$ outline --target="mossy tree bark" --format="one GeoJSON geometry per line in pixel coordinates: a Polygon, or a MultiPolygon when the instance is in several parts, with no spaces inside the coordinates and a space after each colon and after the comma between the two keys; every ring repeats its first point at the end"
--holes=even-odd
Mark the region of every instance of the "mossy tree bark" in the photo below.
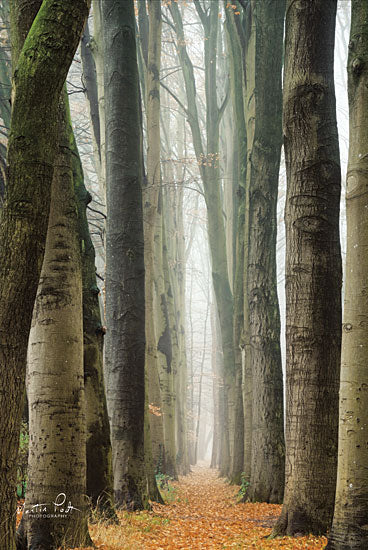
{"type": "Polygon", "coordinates": [[[78,227],[78,218],[72,166],[72,152],[70,148],[67,97],[65,92],[64,100],[60,101],[60,124],[59,151],[55,161],[49,222],[44,260],[34,308],[28,353],[28,391],[30,436],[28,470],[28,481],[23,525],[20,530],[17,548],[46,550],[64,545],[71,547],[92,543],[88,533],[88,507],[86,499],[86,428],[83,365],[82,271],[78,227]]]}
{"type": "Polygon", "coordinates": [[[353,0],[351,5],[352,13],[348,66],[348,81],[350,125],[349,156],[347,178],[346,207],[347,227],[347,247],[344,316],[342,342],[342,362],[341,371],[339,445],[337,488],[333,524],[328,540],[327,548],[333,550],[362,550],[368,547],[368,489],[367,424],[368,398],[367,394],[368,382],[366,340],[366,330],[368,315],[367,282],[368,265],[367,244],[368,239],[367,196],[368,185],[367,172],[368,118],[368,5],[364,0],[353,0]]]}
{"type": "Polygon", "coordinates": [[[247,53],[247,84],[249,91],[248,115],[252,129],[252,138],[248,142],[247,186],[249,190],[249,246],[246,269],[246,296],[249,312],[249,336],[253,394],[252,415],[252,455],[250,484],[247,497],[254,501],[281,503],[283,498],[285,461],[283,407],[283,389],[280,342],[280,318],[277,294],[276,261],[276,246],[278,181],[282,140],[282,97],[281,80],[285,3],[281,0],[260,0],[251,2],[248,15],[251,19],[251,27],[247,53]]]}
{"type": "Polygon", "coordinates": [[[284,141],[287,177],[287,191],[285,217],[286,228],[286,480],[284,504],[281,515],[274,529],[274,535],[304,533],[322,534],[331,526],[336,482],[341,324],[341,259],[339,235],[339,207],[341,182],[333,71],[336,1],[315,0],[310,2],[298,2],[288,0],[286,11],[286,47],[284,93],[284,141]]]}
{"type": "MultiPolygon", "coordinates": [[[[11,59],[7,47],[10,41],[10,32],[6,30],[10,22],[10,12],[8,0],[5,0],[0,7],[0,18],[6,34],[5,43],[0,44],[0,117],[3,121],[3,126],[1,129],[2,136],[6,136],[10,128],[11,107],[10,103],[11,91],[11,59]]],[[[0,158],[2,155],[2,151],[0,151],[0,158]]]]}
{"type": "Polygon", "coordinates": [[[145,371],[145,317],[142,194],[141,129],[139,84],[136,51],[134,5],[133,0],[118,2],[114,0],[105,0],[102,5],[104,25],[106,127],[107,205],[108,211],[106,245],[106,308],[107,328],[105,352],[107,379],[107,398],[111,429],[115,503],[119,508],[140,509],[149,507],[144,461],[145,371]]]}
{"type": "MultiPolygon", "coordinates": [[[[3,419],[0,424],[0,438],[3,443],[0,467],[0,507],[2,515],[0,526],[0,549],[11,550],[15,548],[15,488],[17,455],[24,388],[27,346],[32,314],[44,252],[50,203],[52,177],[58,137],[57,113],[60,93],[79,40],[89,7],[88,0],[66,1],[44,0],[23,47],[14,73],[13,88],[13,106],[8,149],[8,166],[7,195],[0,223],[0,247],[3,259],[0,269],[0,325],[1,329],[0,352],[0,370],[1,386],[7,390],[0,393],[0,401],[3,419]]],[[[18,32],[15,26],[13,36],[18,32]]]]}

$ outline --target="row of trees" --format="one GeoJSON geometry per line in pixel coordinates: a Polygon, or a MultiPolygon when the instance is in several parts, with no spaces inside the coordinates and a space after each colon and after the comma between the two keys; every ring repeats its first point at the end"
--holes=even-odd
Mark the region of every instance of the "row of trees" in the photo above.
{"type": "MultiPolygon", "coordinates": [[[[103,238],[106,250],[104,310],[106,329],[104,365],[102,350],[104,327],[100,316],[92,240],[88,230],[86,208],[92,197],[85,189],[80,159],[71,125],[67,94],[61,91],[89,10],[88,1],[10,1],[13,80],[11,119],[7,100],[0,103],[4,128],[10,128],[7,144],[6,196],[1,219],[1,364],[2,394],[0,505],[5,520],[0,526],[0,548],[15,549],[14,523],[16,459],[28,344],[29,467],[26,506],[17,541],[18,548],[53,548],[63,543],[70,546],[89,542],[85,494],[114,522],[113,506],[139,510],[160,497],[154,474],[185,475],[197,459],[201,389],[196,403],[188,385],[188,370],[192,375],[186,321],[186,264],[199,222],[185,228],[185,203],[197,196],[205,209],[212,282],[211,300],[217,308],[210,312],[213,351],[214,411],[212,465],[236,483],[243,474],[248,485],[247,500],[285,503],[273,534],[326,533],[336,512],[328,548],[365,548],[366,542],[364,315],[364,168],[366,17],[364,0],[353,0],[349,77],[351,127],[348,186],[348,247],[344,328],[338,487],[335,506],[341,331],[341,259],[339,233],[340,168],[333,73],[336,0],[257,0],[165,2],[154,0],[93,2],[93,37],[85,26],[81,48],[83,86],[88,104],[96,182],[92,192],[106,221],[103,238]],[[276,272],[277,197],[282,143],[284,147],[287,177],[286,230],[286,428],[284,441],[283,388],[276,272]],[[65,493],[75,509],[83,511],[72,518],[37,517],[33,507],[65,493]],[[285,52],[284,85],[282,90],[283,48],[285,52]]],[[[2,48],[6,62],[0,64],[4,91],[10,82],[10,61],[2,48]]],[[[6,2],[0,14],[3,22],[8,20],[6,2]]]]}

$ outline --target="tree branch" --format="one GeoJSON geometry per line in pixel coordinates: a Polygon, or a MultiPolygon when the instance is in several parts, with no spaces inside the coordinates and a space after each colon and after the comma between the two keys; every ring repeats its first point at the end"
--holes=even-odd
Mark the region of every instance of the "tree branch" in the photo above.
{"type": "Polygon", "coordinates": [[[206,29],[208,24],[208,17],[202,7],[199,0],[194,0],[194,3],[198,14],[201,20],[204,29],[206,29]]]}
{"type": "Polygon", "coordinates": [[[220,123],[221,117],[222,119],[223,114],[228,102],[230,95],[230,89],[229,80],[228,83],[225,97],[222,103],[222,104],[218,110],[218,120],[220,123]]]}
{"type": "Polygon", "coordinates": [[[160,85],[171,95],[180,106],[188,117],[190,116],[190,114],[188,110],[183,104],[177,96],[161,81],[160,80],[160,85]]]}

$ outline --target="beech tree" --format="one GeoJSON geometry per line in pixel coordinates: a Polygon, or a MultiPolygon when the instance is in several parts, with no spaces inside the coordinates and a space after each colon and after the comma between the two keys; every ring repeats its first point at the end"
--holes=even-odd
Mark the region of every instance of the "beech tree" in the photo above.
{"type": "Polygon", "coordinates": [[[66,1],[61,4],[55,0],[44,0],[25,42],[21,49],[22,38],[17,36],[17,30],[14,22],[14,48],[21,52],[14,72],[12,117],[8,148],[7,194],[0,222],[0,246],[2,257],[0,264],[0,325],[2,334],[0,348],[0,370],[1,386],[7,390],[0,394],[2,417],[0,424],[0,437],[3,444],[0,471],[0,508],[2,512],[2,521],[0,525],[0,549],[15,550],[15,489],[17,454],[19,441],[20,421],[24,391],[27,346],[34,302],[43,258],[47,229],[54,161],[58,136],[57,116],[59,97],[89,9],[89,0],[66,1]]]}
{"type": "Polygon", "coordinates": [[[27,392],[29,405],[29,427],[30,435],[28,469],[28,480],[24,513],[17,543],[18,550],[29,548],[56,548],[62,544],[74,547],[91,543],[87,526],[88,513],[86,496],[86,426],[83,361],[82,271],[78,229],[78,212],[74,187],[72,160],[73,153],[70,147],[67,94],[60,102],[60,119],[59,151],[55,161],[49,221],[44,260],[34,308],[32,326],[29,339],[27,392]],[[53,513],[68,506],[69,501],[73,507],[68,514],[53,513]],[[46,513],[39,516],[39,503],[46,503],[46,513]]]}
{"type": "Polygon", "coordinates": [[[250,26],[246,56],[247,70],[247,94],[248,144],[247,184],[249,195],[249,209],[248,252],[244,268],[247,306],[249,313],[249,350],[252,373],[252,452],[250,486],[247,497],[254,501],[273,502],[282,502],[284,485],[283,383],[282,378],[280,339],[280,317],[277,294],[276,265],[276,212],[282,136],[282,101],[281,78],[285,3],[281,0],[257,0],[250,3],[248,15],[250,26]]]}
{"type": "Polygon", "coordinates": [[[107,329],[105,351],[107,382],[107,397],[112,443],[115,505],[131,509],[148,508],[148,497],[144,461],[145,359],[145,316],[142,196],[141,129],[139,83],[136,50],[134,6],[133,0],[121,2],[106,0],[102,6],[104,33],[105,77],[107,206],[109,214],[107,221],[106,248],[106,309],[107,329]]]}
{"type": "Polygon", "coordinates": [[[344,316],[342,336],[342,361],[341,365],[339,447],[337,485],[333,525],[329,535],[327,548],[332,550],[362,550],[368,547],[368,484],[367,433],[366,435],[368,403],[366,392],[367,384],[366,325],[368,313],[367,292],[367,281],[368,261],[366,251],[366,245],[368,233],[367,208],[367,158],[366,153],[368,142],[368,93],[367,89],[368,69],[368,4],[362,0],[353,0],[351,6],[351,23],[348,64],[349,131],[349,151],[346,198],[347,240],[346,273],[344,301],[344,316]]]}
{"type": "MultiPolygon", "coordinates": [[[[165,286],[163,245],[164,241],[161,177],[160,101],[161,31],[162,23],[160,2],[149,0],[149,27],[147,50],[147,63],[145,77],[147,120],[147,176],[144,192],[145,249],[147,317],[146,327],[147,343],[147,363],[149,386],[149,400],[151,405],[160,411],[160,416],[150,415],[154,459],[161,472],[176,477],[175,417],[174,379],[172,365],[172,346],[169,319],[167,290],[165,286]]],[[[146,6],[140,6],[142,11],[146,6]]],[[[142,13],[141,24],[144,18],[142,13]]]]}
{"type": "Polygon", "coordinates": [[[312,0],[304,3],[288,0],[286,6],[286,21],[283,130],[287,178],[287,191],[285,217],[286,230],[286,482],[284,502],[281,515],[274,529],[274,535],[305,533],[323,534],[331,525],[335,492],[337,456],[338,400],[340,361],[341,323],[341,259],[339,235],[340,167],[333,72],[336,6],[337,0],[312,0]]]}

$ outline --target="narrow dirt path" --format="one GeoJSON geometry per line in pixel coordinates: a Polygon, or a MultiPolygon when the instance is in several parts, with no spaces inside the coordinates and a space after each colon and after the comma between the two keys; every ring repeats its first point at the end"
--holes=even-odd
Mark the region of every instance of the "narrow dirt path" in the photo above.
{"type": "Polygon", "coordinates": [[[99,525],[91,525],[91,534],[98,548],[102,550],[186,550],[258,549],[265,550],[273,549],[296,550],[302,549],[322,550],[327,542],[324,537],[311,537],[294,538],[288,537],[272,540],[265,539],[271,532],[272,526],[280,511],[281,506],[258,503],[237,504],[236,497],[239,487],[231,486],[218,477],[218,472],[202,467],[196,467],[190,475],[183,477],[176,483],[170,482],[166,495],[169,502],[165,505],[154,504],[152,512],[128,513],[120,513],[121,525],[106,527],[99,525]]]}

